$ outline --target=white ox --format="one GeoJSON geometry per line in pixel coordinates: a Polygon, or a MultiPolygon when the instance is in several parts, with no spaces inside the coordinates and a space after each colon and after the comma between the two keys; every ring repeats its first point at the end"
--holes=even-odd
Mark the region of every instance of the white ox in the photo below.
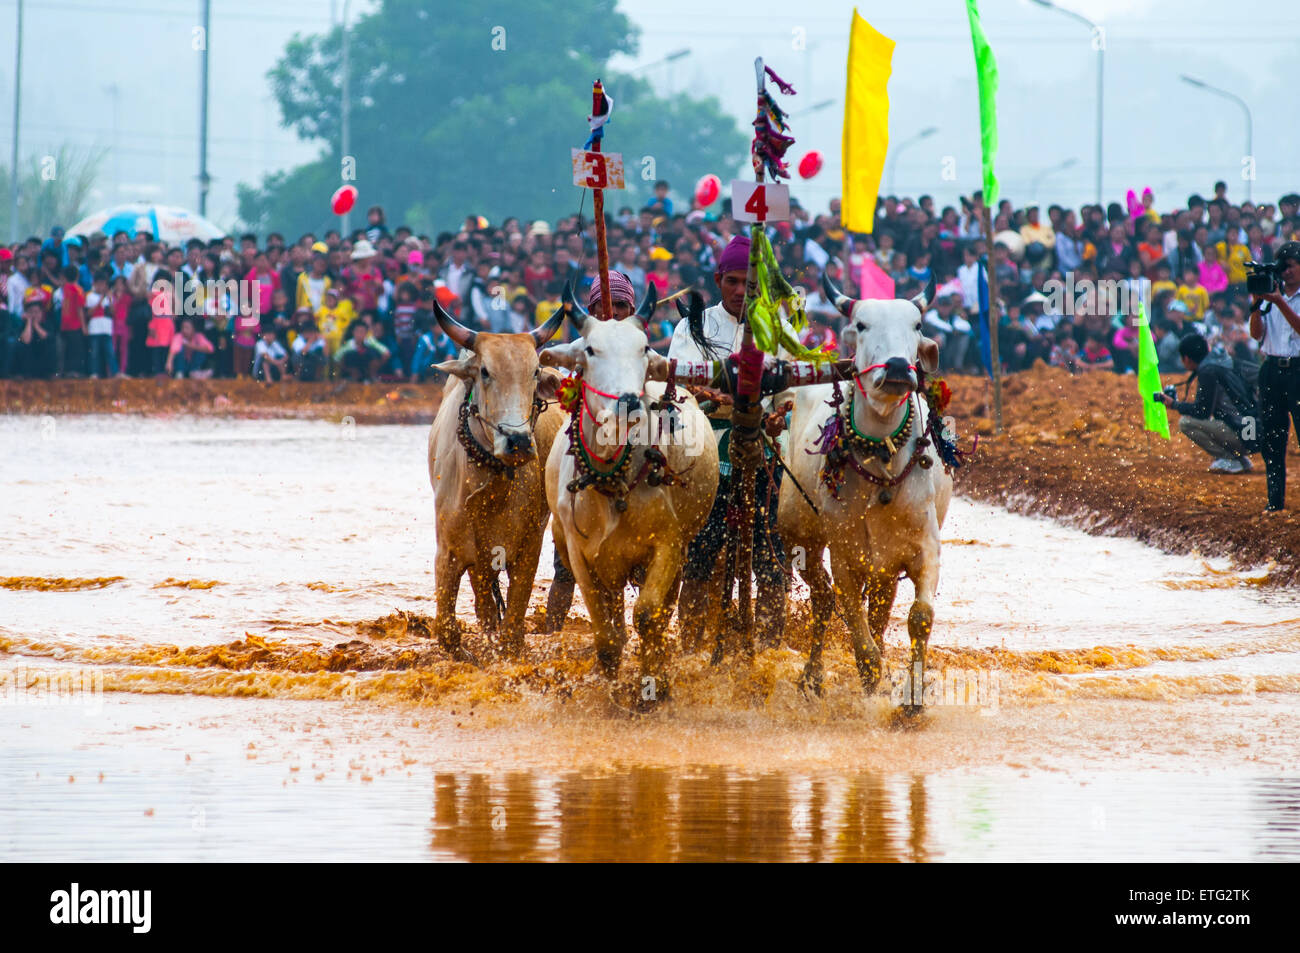
{"type": "Polygon", "coordinates": [[[461,326],[435,303],[435,315],[443,329],[462,350],[461,357],[437,366],[451,376],[429,435],[428,467],[435,498],[437,549],[435,563],[436,634],[444,648],[460,661],[477,661],[462,645],[455,607],[461,576],[469,572],[480,626],[491,639],[500,632],[502,647],[513,657],[522,653],[525,612],[532,588],[548,515],[542,483],[542,466],[564,417],[554,405],[542,412],[540,401],[552,396],[558,375],[539,366],[537,351],[557,331],[563,320],[562,312],[529,334],[480,334],[461,326]],[[497,574],[504,568],[510,583],[502,612],[497,574]]]}
{"type": "Polygon", "coordinates": [[[880,679],[883,637],[902,572],[912,580],[916,595],[907,619],[915,703],[904,707],[918,710],[927,643],[932,629],[940,559],[940,530],[952,495],[952,482],[931,440],[919,447],[929,420],[928,406],[918,390],[917,365],[929,373],[937,372],[938,346],[920,332],[930,288],[913,300],[850,300],[825,280],[825,292],[847,318],[857,337],[854,381],[799,388],[791,421],[790,470],[816,503],[815,513],[790,480],[782,483],[778,514],[779,529],[788,553],[804,553],[796,563],[811,589],[813,646],[801,679],[802,687],[821,693],[823,636],[833,604],[840,605],[850,632],[859,676],[866,691],[873,691],[880,679]],[[828,457],[818,453],[821,434],[836,413],[847,442],[841,446],[843,482],[836,494],[818,477],[828,457]],[[831,574],[828,579],[822,556],[829,547],[831,574]],[[831,404],[835,388],[843,400],[837,410],[831,404]]]}
{"type": "Polygon", "coordinates": [[[677,407],[681,423],[674,435],[658,428],[660,417],[649,409],[664,394],[667,361],[650,350],[644,327],[637,317],[603,322],[587,315],[580,326],[581,339],[542,351],[541,361],[571,369],[581,383],[576,442],[562,434],[553,444],[545,472],[546,497],[553,517],[552,536],[565,553],[592,620],[597,659],[606,677],[616,676],[627,637],[624,622],[624,589],[631,580],[641,584],[632,619],[640,639],[640,702],[662,702],[668,696],[666,631],[677,595],[686,548],[705,523],[718,486],[718,456],[709,421],[689,394],[677,407]],[[621,481],[586,485],[593,471],[622,473],[621,481]],[[595,467],[584,462],[596,456],[595,467]],[[631,425],[619,426],[620,417],[631,425]]]}

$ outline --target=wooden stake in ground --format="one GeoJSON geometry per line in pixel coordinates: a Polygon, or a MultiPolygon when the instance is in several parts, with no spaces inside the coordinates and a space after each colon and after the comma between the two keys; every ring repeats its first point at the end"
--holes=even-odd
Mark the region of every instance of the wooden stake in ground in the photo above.
{"type": "Polygon", "coordinates": [[[998,334],[1000,319],[998,311],[998,289],[994,251],[993,227],[990,209],[986,204],[983,209],[983,223],[987,247],[987,281],[989,292],[989,329],[994,405],[995,432],[1000,434],[1003,428],[1001,374],[998,334]]]}

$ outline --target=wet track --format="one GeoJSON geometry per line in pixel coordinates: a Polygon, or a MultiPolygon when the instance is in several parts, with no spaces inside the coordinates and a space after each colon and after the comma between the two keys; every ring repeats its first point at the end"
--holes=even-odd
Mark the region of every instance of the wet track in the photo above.
{"type": "MultiPolygon", "coordinates": [[[[0,472],[6,539],[0,551],[0,670],[9,689],[0,703],[0,785],[15,794],[0,804],[0,858],[690,859],[1300,859],[1300,597],[1198,557],[1172,557],[1127,540],[1103,539],[958,499],[948,517],[931,661],[943,681],[924,724],[899,731],[888,694],[861,696],[842,630],[828,643],[826,696],[808,701],[793,686],[803,658],[795,646],[711,669],[703,655],[679,660],[672,706],[645,718],[628,718],[595,675],[580,599],[561,639],[530,634],[527,659],[474,669],[450,663],[424,636],[422,615],[432,613],[432,499],[424,464],[425,427],[344,427],[325,423],[174,419],[0,417],[0,437],[11,451],[0,472]],[[55,705],[41,693],[49,677],[98,689],[55,705]]],[[[909,585],[904,581],[886,639],[887,662],[903,660],[909,585]]],[[[535,602],[543,601],[550,550],[544,552],[535,602]]],[[[468,586],[462,586],[461,617],[471,620],[468,586]]],[[[797,612],[790,641],[802,641],[797,612]]]]}

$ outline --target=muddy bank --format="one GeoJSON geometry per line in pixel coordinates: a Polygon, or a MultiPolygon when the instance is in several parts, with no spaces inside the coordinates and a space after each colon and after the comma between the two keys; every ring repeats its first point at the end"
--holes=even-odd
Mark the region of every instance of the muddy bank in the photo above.
{"type": "Polygon", "coordinates": [[[338,421],[350,416],[358,424],[431,423],[440,402],[442,384],[313,382],[287,381],[268,385],[249,380],[186,380],[144,379],[22,381],[0,380],[0,407],[5,413],[43,415],[76,414],[136,414],[153,415],[186,414],[202,416],[271,419],[320,419],[338,421]]]}
{"type": "Polygon", "coordinates": [[[1019,512],[1058,518],[1093,533],[1133,537],[1169,552],[1231,557],[1242,565],[1268,565],[1270,583],[1295,583],[1300,577],[1300,459],[1294,438],[1289,445],[1290,508],[1282,514],[1262,516],[1266,500],[1263,462],[1256,454],[1254,473],[1226,476],[1207,472],[1210,458],[1177,431],[1178,414],[1169,410],[1171,441],[1142,430],[1142,408],[1135,379],[1098,371],[1073,377],[1064,370],[1040,366],[1004,381],[1004,434],[993,435],[991,384],[978,378],[953,378],[952,412],[963,435],[980,434],[977,458],[957,479],[957,492],[1019,512]]]}
{"type": "MultiPolygon", "coordinates": [[[[958,475],[957,492],[1018,511],[1061,519],[1098,534],[1129,536],[1171,552],[1233,557],[1242,565],[1268,565],[1271,583],[1295,583],[1300,577],[1300,465],[1295,442],[1290,443],[1291,511],[1269,518],[1262,517],[1265,496],[1262,460],[1251,475],[1229,476],[1207,473],[1208,457],[1177,432],[1177,415],[1170,410],[1171,442],[1144,432],[1136,379],[1099,372],[1073,377],[1065,371],[1040,366],[1004,381],[1004,434],[993,435],[991,386],[981,378],[952,378],[954,415],[966,447],[971,433],[981,435],[977,458],[958,475]]],[[[342,420],[349,417],[358,424],[431,423],[440,403],[441,384],[278,383],[269,386],[250,381],[130,380],[98,381],[0,381],[0,407],[7,413],[45,415],[98,413],[342,420]]]]}

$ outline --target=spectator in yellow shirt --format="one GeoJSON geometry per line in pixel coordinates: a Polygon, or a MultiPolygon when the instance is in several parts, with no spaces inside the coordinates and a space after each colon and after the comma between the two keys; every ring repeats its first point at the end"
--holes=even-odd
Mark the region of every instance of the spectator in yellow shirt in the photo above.
{"type": "Polygon", "coordinates": [[[1155,277],[1151,286],[1151,295],[1153,301],[1163,292],[1167,291],[1176,294],[1178,285],[1171,279],[1172,269],[1168,259],[1162,258],[1155,263],[1155,277]]]}
{"type": "Polygon", "coordinates": [[[1179,287],[1176,294],[1176,299],[1184,305],[1187,311],[1188,319],[1195,322],[1202,320],[1209,305],[1209,293],[1199,282],[1199,272],[1197,266],[1191,265],[1184,269],[1183,276],[1183,282],[1179,287]]]}
{"type": "Polygon", "coordinates": [[[318,327],[322,337],[326,342],[327,352],[331,357],[339,351],[345,331],[356,315],[355,309],[351,300],[345,297],[341,301],[338,288],[330,287],[325,290],[325,303],[315,314],[318,327]]]}
{"type": "Polygon", "coordinates": [[[1020,236],[1025,241],[1027,248],[1036,243],[1044,250],[1049,250],[1055,247],[1055,233],[1050,223],[1040,224],[1040,215],[1037,205],[1029,205],[1026,210],[1027,222],[1020,228],[1020,236]]]}
{"type": "Polygon", "coordinates": [[[328,261],[324,255],[315,254],[312,259],[310,271],[301,273],[298,277],[295,295],[295,308],[307,307],[314,313],[325,305],[325,292],[334,284],[326,272],[328,261]]]}
{"type": "Polygon", "coordinates": [[[1245,265],[1253,258],[1250,249],[1247,245],[1238,243],[1233,235],[1234,229],[1230,227],[1225,235],[1225,240],[1218,243],[1214,246],[1218,253],[1219,261],[1227,272],[1229,286],[1245,284],[1247,275],[1245,265]]]}

